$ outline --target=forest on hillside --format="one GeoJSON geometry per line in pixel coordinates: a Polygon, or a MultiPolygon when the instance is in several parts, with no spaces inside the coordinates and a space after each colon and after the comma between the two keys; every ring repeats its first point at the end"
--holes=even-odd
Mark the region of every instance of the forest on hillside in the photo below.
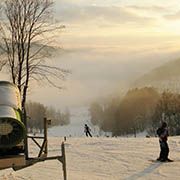
{"type": "Polygon", "coordinates": [[[146,131],[148,134],[153,136],[156,135],[156,130],[160,125],[162,121],[167,121],[171,135],[180,135],[180,94],[169,91],[158,92],[155,88],[151,87],[145,87],[143,88],[137,88],[129,90],[124,97],[120,98],[115,97],[107,100],[103,102],[93,102],[90,106],[89,110],[91,118],[92,125],[99,125],[100,129],[106,132],[112,132],[112,135],[115,136],[131,134],[135,135],[140,132],[146,131]]]}
{"type": "Polygon", "coordinates": [[[28,127],[28,131],[31,133],[35,133],[39,132],[42,133],[43,129],[44,118],[46,117],[46,118],[51,120],[51,125],[49,125],[49,127],[61,125],[61,126],[66,125],[70,123],[70,113],[68,109],[65,110],[65,112],[61,112],[60,110],[57,110],[53,107],[47,107],[42,104],[37,102],[33,102],[29,101],[26,105],[26,109],[28,117],[28,122],[27,120],[28,127]]]}

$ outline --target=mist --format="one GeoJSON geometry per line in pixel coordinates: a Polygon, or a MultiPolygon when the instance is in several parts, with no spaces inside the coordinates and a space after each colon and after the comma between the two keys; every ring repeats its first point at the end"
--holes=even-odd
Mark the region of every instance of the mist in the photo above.
{"type": "Polygon", "coordinates": [[[97,50],[88,49],[86,50],[77,50],[66,52],[58,57],[56,57],[55,61],[59,61],[59,66],[65,68],[70,69],[72,73],[67,78],[61,85],[65,88],[60,91],[52,87],[45,86],[41,87],[37,85],[32,89],[31,87],[30,94],[30,98],[34,100],[39,101],[46,104],[55,106],[59,107],[80,106],[87,105],[96,99],[102,97],[120,93],[130,88],[134,81],[146,73],[170,60],[173,60],[179,57],[179,52],[168,52],[144,53],[137,53],[135,54],[127,52],[127,55],[123,52],[110,53],[104,52],[97,52],[97,50]]]}
{"type": "MultiPolygon", "coordinates": [[[[80,0],[76,2],[69,0],[67,1],[56,1],[54,14],[57,22],[66,26],[61,33],[53,33],[54,38],[52,46],[57,47],[57,53],[51,58],[53,65],[70,70],[72,73],[67,76],[66,81],[54,81],[56,85],[61,85],[63,89],[59,90],[42,82],[31,82],[28,95],[29,100],[40,102],[46,105],[54,106],[58,108],[63,108],[75,106],[86,106],[94,100],[99,98],[118,94],[128,90],[133,85],[135,81],[154,69],[164,64],[180,57],[180,53],[179,49],[180,43],[179,37],[180,27],[176,21],[179,21],[178,17],[177,0],[172,3],[158,3],[154,1],[149,2],[139,1],[124,1],[120,2],[114,1],[99,2],[93,1],[82,1],[80,0]]],[[[10,80],[8,74],[1,74],[2,79],[10,80]]]]}

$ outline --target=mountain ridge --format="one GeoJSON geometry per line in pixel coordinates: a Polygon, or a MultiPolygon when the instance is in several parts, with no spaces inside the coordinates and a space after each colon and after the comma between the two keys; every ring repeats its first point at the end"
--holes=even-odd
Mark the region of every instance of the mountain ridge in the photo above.
{"type": "Polygon", "coordinates": [[[175,81],[179,79],[180,77],[180,58],[179,58],[172,61],[170,61],[156,68],[155,68],[149,72],[145,74],[136,80],[133,84],[133,86],[137,86],[135,87],[142,86],[153,85],[159,83],[169,81],[175,81]]]}

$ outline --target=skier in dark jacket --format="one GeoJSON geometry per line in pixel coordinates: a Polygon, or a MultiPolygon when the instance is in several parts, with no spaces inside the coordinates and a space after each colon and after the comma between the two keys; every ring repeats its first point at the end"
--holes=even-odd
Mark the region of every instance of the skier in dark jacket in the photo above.
{"type": "Polygon", "coordinates": [[[162,162],[167,161],[173,161],[168,158],[169,150],[168,144],[167,142],[169,134],[168,132],[167,123],[165,122],[163,122],[161,127],[157,129],[157,133],[159,137],[160,149],[160,154],[158,159],[157,160],[162,162]]]}
{"type": "Polygon", "coordinates": [[[91,132],[90,134],[91,129],[89,128],[87,124],[85,124],[84,131],[87,137],[89,136],[92,137],[91,132]]]}

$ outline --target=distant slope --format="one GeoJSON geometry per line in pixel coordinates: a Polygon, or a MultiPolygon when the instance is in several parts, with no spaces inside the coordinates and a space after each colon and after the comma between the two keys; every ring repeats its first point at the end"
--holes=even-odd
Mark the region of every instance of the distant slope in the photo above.
{"type": "Polygon", "coordinates": [[[173,80],[174,82],[178,80],[180,77],[180,59],[176,59],[176,60],[166,63],[163,65],[159,67],[154,69],[148,73],[144,75],[138,79],[137,79],[133,85],[134,86],[138,87],[139,86],[152,85],[164,82],[168,82],[173,80]]]}

